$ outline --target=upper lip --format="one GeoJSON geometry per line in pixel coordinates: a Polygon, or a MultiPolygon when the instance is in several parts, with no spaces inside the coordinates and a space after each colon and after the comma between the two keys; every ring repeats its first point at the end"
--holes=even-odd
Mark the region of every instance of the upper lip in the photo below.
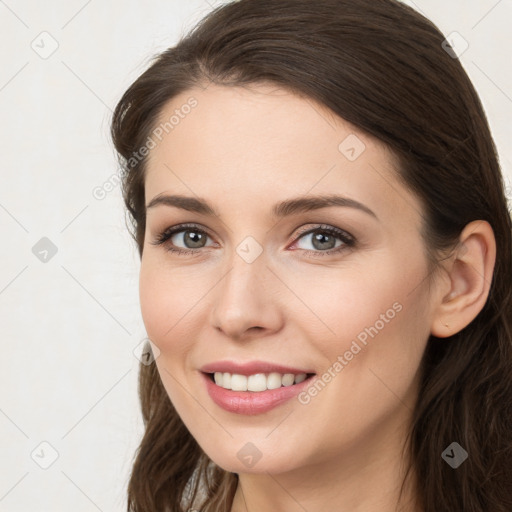
{"type": "Polygon", "coordinates": [[[243,362],[243,363],[225,360],[225,361],[212,362],[201,367],[200,371],[207,373],[224,372],[249,376],[259,373],[272,373],[291,374],[314,373],[313,371],[306,369],[301,369],[264,361],[255,361],[243,362]]]}

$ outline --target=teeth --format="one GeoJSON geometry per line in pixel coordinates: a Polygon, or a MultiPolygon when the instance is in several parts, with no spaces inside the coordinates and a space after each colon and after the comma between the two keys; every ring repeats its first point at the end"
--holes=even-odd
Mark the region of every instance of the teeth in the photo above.
{"type": "Polygon", "coordinates": [[[282,378],[281,374],[277,373],[270,373],[267,378],[267,389],[276,389],[281,387],[282,385],[282,378]]]}
{"type": "Polygon", "coordinates": [[[307,375],[304,373],[300,374],[295,377],[295,383],[297,384],[304,381],[306,379],[307,375]]]}
{"type": "Polygon", "coordinates": [[[248,377],[247,382],[247,390],[255,392],[267,390],[267,379],[265,374],[256,374],[248,377]]]}
{"type": "Polygon", "coordinates": [[[217,385],[226,389],[230,389],[236,391],[245,391],[260,392],[269,389],[276,389],[283,386],[287,387],[304,381],[307,377],[306,373],[296,374],[298,375],[274,373],[266,374],[261,373],[248,376],[237,374],[232,374],[225,372],[214,372],[214,380],[217,385]]]}
{"type": "Polygon", "coordinates": [[[235,391],[247,391],[247,383],[248,379],[247,376],[237,374],[233,374],[232,376],[231,374],[231,389],[235,391]]]}
{"type": "Polygon", "coordinates": [[[295,377],[293,374],[284,374],[282,381],[283,386],[288,386],[293,385],[295,377]]]}

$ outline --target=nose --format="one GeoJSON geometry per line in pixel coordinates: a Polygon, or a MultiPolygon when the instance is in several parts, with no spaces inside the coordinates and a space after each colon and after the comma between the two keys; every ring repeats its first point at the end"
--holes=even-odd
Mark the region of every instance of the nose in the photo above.
{"type": "Polygon", "coordinates": [[[214,289],[212,294],[213,306],[211,316],[212,325],[226,336],[237,341],[241,341],[256,337],[267,336],[280,330],[282,326],[283,316],[283,310],[280,306],[278,298],[283,296],[282,289],[283,285],[271,270],[267,267],[267,263],[263,253],[255,261],[248,263],[237,254],[233,256],[229,270],[214,289]]]}

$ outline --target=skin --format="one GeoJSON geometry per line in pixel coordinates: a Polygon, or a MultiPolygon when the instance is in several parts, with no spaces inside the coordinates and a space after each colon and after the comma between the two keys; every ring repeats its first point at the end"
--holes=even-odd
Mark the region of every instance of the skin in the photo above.
{"type": "MultiPolygon", "coordinates": [[[[174,98],[163,108],[161,119],[167,119],[193,95],[198,105],[151,150],[146,177],[146,203],[161,193],[205,198],[220,214],[212,217],[164,205],[149,208],[140,274],[141,311],[148,336],[161,352],[155,361],[167,393],[188,429],[213,462],[241,477],[231,512],[270,510],[277,512],[341,510],[345,512],[394,512],[406,462],[401,453],[418,389],[418,369],[430,332],[440,337],[452,336],[470,322],[486,303],[495,257],[495,245],[491,227],[482,220],[469,224],[461,235],[461,249],[445,262],[445,270],[434,277],[428,273],[425,246],[420,234],[421,208],[419,201],[397,181],[393,156],[382,143],[364,134],[317,103],[264,83],[244,88],[213,85],[190,90],[174,98]],[[342,356],[365,328],[371,326],[397,302],[401,308],[307,405],[293,399],[263,414],[248,417],[222,410],[209,397],[199,371],[202,365],[223,359],[238,361],[264,360],[300,368],[313,368],[319,377],[342,356]],[[271,214],[273,204],[294,197],[335,193],[360,201],[374,212],[378,219],[354,208],[333,206],[276,220],[271,214]],[[296,236],[300,227],[316,228],[320,224],[337,227],[357,238],[356,246],[326,256],[309,235],[296,236]],[[151,244],[163,230],[182,223],[196,223],[210,235],[195,254],[174,254],[166,249],[173,244],[183,250],[192,246],[182,230],[164,245],[151,244]],[[237,246],[250,235],[264,250],[251,264],[236,254],[237,246]],[[338,147],[348,135],[356,135],[366,148],[353,162],[338,147]],[[262,458],[250,469],[236,455],[249,441],[258,448],[262,458]]],[[[411,504],[416,493],[414,474],[406,488],[403,510],[421,510],[411,504]]]]}

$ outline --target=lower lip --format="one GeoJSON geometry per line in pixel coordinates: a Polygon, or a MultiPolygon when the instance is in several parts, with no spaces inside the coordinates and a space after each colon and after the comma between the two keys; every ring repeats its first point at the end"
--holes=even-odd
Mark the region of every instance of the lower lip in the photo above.
{"type": "Polygon", "coordinates": [[[248,415],[254,415],[264,413],[272,409],[289,400],[300,393],[305,387],[309,385],[313,377],[310,377],[300,383],[275,389],[258,392],[228,390],[215,384],[208,374],[202,373],[208,393],[214,402],[220,407],[227,411],[234,413],[248,415]]]}

